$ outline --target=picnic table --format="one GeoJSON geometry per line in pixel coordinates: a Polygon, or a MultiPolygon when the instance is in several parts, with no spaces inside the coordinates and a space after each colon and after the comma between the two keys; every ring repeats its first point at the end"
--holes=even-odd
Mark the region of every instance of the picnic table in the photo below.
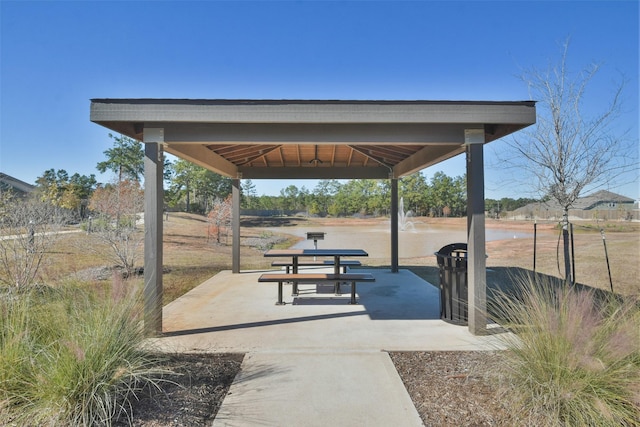
{"type": "Polygon", "coordinates": [[[264,253],[264,257],[287,257],[292,258],[292,274],[298,274],[299,257],[334,257],[334,274],[340,274],[340,262],[342,257],[367,257],[368,253],[361,249],[270,249],[264,253]]]}
{"type": "Polygon", "coordinates": [[[360,281],[370,282],[375,280],[370,274],[358,274],[340,273],[341,261],[343,257],[364,257],[369,256],[367,252],[361,249],[271,249],[264,253],[264,257],[286,257],[291,258],[292,274],[263,274],[259,279],[260,282],[279,282],[279,291],[278,304],[283,304],[282,297],[282,281],[290,281],[293,285],[293,295],[298,295],[298,283],[308,283],[335,282],[335,294],[339,294],[339,286],[341,281],[347,281],[352,283],[351,304],[355,304],[355,282],[360,281]],[[298,268],[302,257],[333,257],[334,274],[300,274],[298,268]]]}

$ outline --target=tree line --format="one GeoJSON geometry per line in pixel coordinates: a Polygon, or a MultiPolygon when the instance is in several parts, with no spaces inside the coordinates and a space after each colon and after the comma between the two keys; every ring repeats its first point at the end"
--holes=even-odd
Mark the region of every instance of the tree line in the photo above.
{"type": "MultiPolygon", "coordinates": [[[[253,184],[249,179],[242,183],[242,206],[250,210],[266,211],[301,212],[316,216],[389,216],[391,203],[391,184],[389,180],[362,179],[343,182],[336,180],[320,180],[313,189],[291,185],[281,190],[278,196],[257,196],[253,184]]],[[[464,176],[450,177],[442,172],[436,172],[429,182],[421,172],[399,179],[398,191],[406,211],[412,211],[415,216],[463,216],[466,212],[466,180],[464,176]]]]}

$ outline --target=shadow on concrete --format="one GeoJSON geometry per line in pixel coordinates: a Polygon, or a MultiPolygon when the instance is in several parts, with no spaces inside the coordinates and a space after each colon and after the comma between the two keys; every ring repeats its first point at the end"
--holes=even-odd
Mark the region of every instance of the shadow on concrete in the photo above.
{"type": "Polygon", "coordinates": [[[277,319],[272,320],[243,323],[190,329],[166,332],[161,335],[164,337],[172,337],[217,332],[241,329],[256,328],[281,324],[299,323],[304,322],[343,317],[361,316],[367,314],[362,312],[350,312],[348,313],[338,313],[291,318],[277,319]]]}
{"type": "MultiPolygon", "coordinates": [[[[550,286],[556,290],[565,289],[568,285],[563,279],[553,276],[518,267],[498,267],[487,267],[487,308],[489,317],[493,319],[498,317],[492,308],[494,302],[502,296],[515,300],[522,300],[522,294],[526,283],[534,283],[538,286],[550,286]]],[[[435,287],[439,289],[439,268],[435,266],[407,266],[405,267],[426,281],[432,283],[435,287]]],[[[587,291],[593,293],[595,300],[605,301],[611,297],[611,293],[606,290],[591,287],[580,283],[573,284],[573,288],[579,291],[587,291]]]]}
{"type": "MultiPolygon", "coordinates": [[[[373,320],[431,320],[440,318],[440,296],[438,287],[411,271],[409,267],[401,267],[399,273],[392,273],[389,268],[376,268],[366,267],[365,271],[371,272],[376,277],[376,282],[358,284],[357,290],[358,298],[358,303],[364,307],[368,316],[373,320]]],[[[353,269],[358,272],[361,269],[353,269]]]]}
{"type": "Polygon", "coordinates": [[[608,298],[612,295],[609,291],[593,287],[579,283],[572,285],[567,284],[563,279],[553,276],[541,273],[537,273],[531,270],[517,267],[491,267],[487,269],[487,298],[491,298],[501,293],[505,294],[512,298],[519,298],[523,289],[523,284],[531,282],[539,285],[550,286],[555,290],[564,289],[568,286],[573,286],[575,290],[593,292],[595,299],[603,299],[608,298]]]}
{"type": "Polygon", "coordinates": [[[350,297],[345,297],[338,296],[334,297],[298,297],[293,299],[292,305],[345,305],[349,303],[350,297]]]}
{"type": "MultiPolygon", "coordinates": [[[[520,294],[523,282],[531,278],[535,277],[537,283],[548,283],[553,285],[557,289],[564,288],[566,285],[563,279],[553,276],[541,273],[535,273],[531,270],[518,267],[498,267],[487,267],[487,298],[493,297],[497,293],[502,292],[514,297],[520,294]]],[[[415,274],[437,287],[439,286],[439,268],[435,266],[407,266],[401,268],[406,268],[410,270],[415,274]]],[[[603,297],[610,296],[610,292],[606,290],[591,287],[577,282],[574,286],[578,290],[591,291],[598,297],[603,297]]]]}

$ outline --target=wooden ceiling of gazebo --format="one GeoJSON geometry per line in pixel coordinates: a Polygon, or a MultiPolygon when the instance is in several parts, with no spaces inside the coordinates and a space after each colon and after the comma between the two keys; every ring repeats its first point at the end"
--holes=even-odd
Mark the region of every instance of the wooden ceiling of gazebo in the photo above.
{"type": "Polygon", "coordinates": [[[419,145],[381,145],[371,146],[359,145],[315,144],[279,145],[257,145],[216,144],[207,146],[207,148],[239,167],[322,167],[326,168],[335,167],[376,167],[381,165],[391,167],[414,154],[423,147],[419,145]]]}

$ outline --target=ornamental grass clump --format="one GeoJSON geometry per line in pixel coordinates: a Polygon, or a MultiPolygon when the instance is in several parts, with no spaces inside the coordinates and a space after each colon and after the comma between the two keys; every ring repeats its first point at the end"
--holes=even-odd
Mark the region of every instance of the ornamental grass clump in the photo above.
{"type": "Polygon", "coordinates": [[[90,426],[110,425],[116,417],[131,417],[130,406],[128,402],[143,385],[154,384],[161,373],[155,368],[157,364],[153,354],[142,349],[143,332],[136,311],[136,299],[134,295],[112,299],[96,297],[74,288],[45,294],[26,293],[0,295],[0,425],[45,425],[90,426]]]}
{"type": "Polygon", "coordinates": [[[624,301],[613,295],[603,295],[557,283],[551,279],[525,277],[518,280],[521,288],[519,295],[498,294],[490,305],[495,316],[516,334],[507,342],[505,381],[505,402],[513,411],[514,423],[521,425],[552,426],[640,426],[640,309],[637,301],[624,301]]]}

